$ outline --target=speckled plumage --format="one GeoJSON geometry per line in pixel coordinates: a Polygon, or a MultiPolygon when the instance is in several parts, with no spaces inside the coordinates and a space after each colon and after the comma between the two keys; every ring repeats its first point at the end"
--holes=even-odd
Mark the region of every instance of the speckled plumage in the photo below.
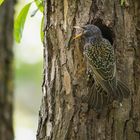
{"type": "Polygon", "coordinates": [[[92,67],[101,74],[102,74],[102,76],[105,80],[109,80],[110,79],[111,81],[115,72],[115,60],[114,51],[109,41],[103,38],[102,39],[98,41],[98,40],[92,43],[93,42],[87,43],[85,44],[84,49],[84,53],[88,59],[88,60],[90,63],[92,67]],[[101,71],[102,73],[99,72],[101,71]]]}
{"type": "Polygon", "coordinates": [[[95,83],[91,89],[91,91],[89,94],[88,101],[90,106],[94,108],[95,110],[100,111],[104,108],[103,107],[110,103],[111,101],[115,99],[120,101],[121,102],[123,98],[125,98],[129,96],[129,90],[123,83],[118,80],[116,80],[116,64],[114,51],[113,47],[107,39],[103,38],[100,30],[97,26],[91,25],[87,25],[82,28],[84,29],[83,36],[85,40],[84,50],[84,54],[86,57],[90,66],[92,75],[94,75],[95,83]]]}

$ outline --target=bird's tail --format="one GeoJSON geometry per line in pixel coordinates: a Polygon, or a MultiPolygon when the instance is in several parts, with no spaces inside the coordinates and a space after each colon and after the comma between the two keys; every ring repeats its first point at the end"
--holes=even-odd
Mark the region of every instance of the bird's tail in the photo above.
{"type": "Polygon", "coordinates": [[[106,106],[111,103],[114,99],[120,101],[118,102],[122,102],[123,98],[128,98],[130,94],[130,91],[125,84],[124,85],[121,81],[117,81],[117,92],[114,94],[109,94],[104,90],[103,89],[99,84],[96,84],[94,83],[89,93],[86,98],[84,96],[83,101],[88,103],[89,107],[92,108],[98,112],[101,112],[105,106],[106,106]]]}
{"type": "Polygon", "coordinates": [[[117,94],[115,98],[117,100],[121,102],[123,99],[124,98],[128,98],[130,94],[130,91],[125,84],[118,80],[117,83],[117,90],[116,94],[117,94]]]}
{"type": "Polygon", "coordinates": [[[107,94],[100,85],[98,85],[94,83],[87,97],[86,102],[88,102],[89,107],[92,108],[98,112],[101,112],[105,106],[109,104],[111,100],[111,97],[107,95],[107,94]]]}

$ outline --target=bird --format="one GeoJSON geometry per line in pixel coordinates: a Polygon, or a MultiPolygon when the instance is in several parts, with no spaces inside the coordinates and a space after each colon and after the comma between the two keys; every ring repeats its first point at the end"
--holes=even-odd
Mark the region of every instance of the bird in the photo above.
{"type": "Polygon", "coordinates": [[[79,29],[82,31],[72,39],[75,39],[73,40],[80,38],[84,39],[84,46],[83,53],[85,56],[89,64],[91,76],[92,74],[95,81],[92,86],[87,99],[89,106],[99,112],[101,111],[108,105],[115,100],[120,101],[121,103],[124,98],[128,98],[130,94],[130,91],[126,85],[121,81],[117,79],[116,72],[116,59],[114,49],[110,42],[105,38],[104,38],[100,29],[100,28],[95,25],[91,24],[86,24],[88,25],[80,26],[74,26],[74,28],[79,29]]]}

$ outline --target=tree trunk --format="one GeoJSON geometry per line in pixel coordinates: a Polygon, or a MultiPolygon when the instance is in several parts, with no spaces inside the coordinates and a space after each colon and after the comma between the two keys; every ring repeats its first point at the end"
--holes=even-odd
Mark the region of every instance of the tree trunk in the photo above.
{"type": "Polygon", "coordinates": [[[12,53],[13,47],[13,26],[14,8],[14,0],[5,0],[3,4],[0,7],[0,140],[12,140],[14,139],[13,132],[12,120],[13,102],[13,67],[12,69],[13,62],[12,64],[13,56],[13,51],[12,53]]]}
{"type": "Polygon", "coordinates": [[[37,134],[37,139],[40,140],[140,140],[140,60],[140,1],[125,0],[125,4],[121,6],[121,0],[68,0],[60,0],[56,1],[52,0],[45,0],[44,4],[45,8],[44,14],[45,18],[44,28],[45,32],[44,47],[44,80],[42,88],[43,93],[42,102],[39,114],[39,122],[37,134]],[[83,44],[81,40],[75,41],[71,40],[76,33],[72,26],[79,25],[84,25],[88,23],[95,24],[100,28],[104,37],[108,39],[113,45],[115,50],[117,62],[117,78],[127,84],[131,91],[131,95],[129,99],[124,99],[121,107],[117,102],[113,102],[106,110],[99,114],[92,109],[88,108],[88,104],[82,102],[81,97],[88,94],[88,91],[90,91],[92,79],[89,79],[86,73],[87,69],[87,63],[85,58],[83,55],[83,44]]]}

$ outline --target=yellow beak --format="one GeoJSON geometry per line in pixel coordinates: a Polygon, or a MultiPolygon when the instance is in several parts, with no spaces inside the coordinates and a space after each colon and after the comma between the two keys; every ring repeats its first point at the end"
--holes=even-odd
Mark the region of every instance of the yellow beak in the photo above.
{"type": "Polygon", "coordinates": [[[84,34],[82,33],[81,33],[77,35],[73,38],[73,40],[79,38],[84,34]]]}
{"type": "MultiPolygon", "coordinates": [[[[74,40],[79,38],[84,34],[82,33],[81,33],[77,35],[72,39],[74,40]]],[[[83,28],[79,26],[74,26],[74,28],[83,30],[83,28]]]]}

